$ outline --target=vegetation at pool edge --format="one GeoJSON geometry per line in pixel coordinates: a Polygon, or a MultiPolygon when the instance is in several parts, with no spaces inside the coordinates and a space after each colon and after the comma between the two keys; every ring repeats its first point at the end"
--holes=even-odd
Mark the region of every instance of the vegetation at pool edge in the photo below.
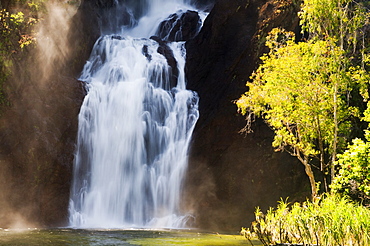
{"type": "Polygon", "coordinates": [[[264,214],[258,207],[255,212],[256,221],[252,223],[251,228],[242,228],[241,233],[249,240],[257,237],[263,245],[270,245],[286,243],[292,244],[315,245],[329,246],[338,245],[346,245],[361,246],[370,244],[370,210],[364,206],[354,203],[347,198],[332,194],[326,194],[313,202],[308,201],[301,204],[297,203],[291,204],[287,201],[281,200],[278,204],[276,209],[271,208],[264,214]]]}

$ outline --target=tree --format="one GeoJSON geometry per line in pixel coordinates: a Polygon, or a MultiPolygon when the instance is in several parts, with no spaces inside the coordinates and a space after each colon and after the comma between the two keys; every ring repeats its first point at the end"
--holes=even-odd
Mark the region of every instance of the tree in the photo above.
{"type": "MultiPolygon", "coordinates": [[[[345,137],[349,131],[350,125],[348,121],[351,109],[346,102],[346,94],[350,87],[351,80],[346,71],[341,70],[342,64],[346,59],[341,48],[333,49],[333,45],[329,41],[303,42],[295,43],[291,33],[287,33],[279,29],[273,29],[266,43],[270,49],[269,53],[261,57],[262,63],[251,77],[252,81],[247,83],[249,89],[236,103],[241,113],[251,119],[253,115],[263,118],[268,125],[273,129],[275,134],[273,144],[276,150],[284,150],[296,157],[304,166],[310,182],[312,197],[316,197],[317,193],[316,181],[313,169],[315,166],[325,174],[330,173],[332,154],[337,145],[342,146],[346,141],[345,137]]],[[[250,129],[251,120],[248,123],[246,130],[250,129]]]]}
{"type": "Polygon", "coordinates": [[[354,139],[352,143],[344,153],[338,156],[337,165],[339,169],[339,173],[335,178],[331,186],[332,190],[336,192],[342,193],[349,196],[353,199],[362,201],[366,204],[370,204],[370,167],[369,163],[370,159],[370,134],[368,131],[366,134],[366,142],[358,138],[354,139]]]}
{"type": "Polygon", "coordinates": [[[369,14],[365,6],[366,1],[358,0],[359,1],[351,0],[305,0],[302,5],[302,9],[299,14],[302,26],[304,31],[308,32],[310,39],[326,40],[329,38],[333,40],[341,49],[347,51],[356,50],[357,41],[363,38],[365,34],[362,28],[368,24],[368,20],[369,14]]]}
{"type": "MultiPolygon", "coordinates": [[[[336,165],[339,170],[338,174],[335,178],[331,186],[332,190],[350,196],[353,200],[358,200],[367,205],[370,205],[370,132],[369,130],[365,130],[365,141],[359,138],[354,139],[343,154],[338,155],[338,159],[336,165]]],[[[364,114],[365,114],[364,120],[370,123],[370,104],[368,107],[364,114]]]]}
{"type": "MultiPolygon", "coordinates": [[[[330,40],[333,49],[339,48],[344,52],[346,56],[352,59],[351,64],[348,62],[336,61],[342,66],[337,66],[339,74],[340,73],[347,70],[350,66],[354,66],[356,62],[360,61],[360,63],[364,60],[365,44],[365,34],[364,27],[369,24],[369,13],[366,7],[366,1],[346,0],[304,0],[301,11],[299,14],[303,30],[309,34],[310,40],[330,40]]],[[[335,127],[332,156],[332,163],[336,161],[337,145],[338,128],[337,130],[338,121],[336,114],[337,111],[335,107],[334,112],[335,127]]],[[[334,179],[335,172],[333,164],[331,167],[331,179],[334,179]]],[[[334,93],[334,100],[336,100],[337,93],[334,93]]],[[[365,70],[363,63],[362,64],[362,70],[365,70]]],[[[338,88],[334,83],[334,89],[338,88]]],[[[361,69],[357,68],[358,74],[361,69]]],[[[333,106],[336,107],[336,102],[333,106]]]]}

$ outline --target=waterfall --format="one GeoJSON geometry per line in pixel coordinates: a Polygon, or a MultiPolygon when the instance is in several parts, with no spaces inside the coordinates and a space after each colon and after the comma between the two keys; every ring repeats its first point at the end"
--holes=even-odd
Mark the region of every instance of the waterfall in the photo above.
{"type": "MultiPolygon", "coordinates": [[[[198,117],[198,97],[196,93],[186,89],[184,69],[186,52],[183,41],[165,42],[158,38],[148,38],[156,33],[160,23],[174,13],[183,13],[188,10],[194,10],[188,3],[178,0],[152,0],[144,6],[139,7],[144,14],[139,19],[135,19],[134,8],[128,3],[116,6],[120,9],[125,8],[130,17],[128,22],[116,28],[107,28],[105,32],[115,32],[102,35],[96,42],[90,57],[85,65],[80,78],[86,84],[87,94],[81,107],[79,118],[79,124],[69,211],[70,226],[78,228],[178,228],[185,227],[189,215],[180,207],[182,187],[187,167],[187,153],[192,133],[198,117]]],[[[108,23],[120,23],[116,19],[108,23]]],[[[204,20],[205,14],[200,15],[204,20]]]]}

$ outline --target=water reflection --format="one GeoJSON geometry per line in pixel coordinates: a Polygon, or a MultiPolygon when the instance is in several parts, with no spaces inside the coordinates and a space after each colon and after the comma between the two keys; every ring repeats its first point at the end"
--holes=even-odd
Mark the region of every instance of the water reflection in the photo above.
{"type": "MultiPolygon", "coordinates": [[[[190,230],[165,230],[161,231],[155,230],[91,230],[69,229],[30,229],[26,230],[0,230],[0,245],[32,246],[41,245],[66,246],[79,245],[83,246],[128,245],[149,245],[153,246],[158,245],[248,245],[248,242],[241,235],[230,235],[214,233],[203,233],[190,230]]],[[[255,242],[254,245],[262,245],[255,242]]]]}

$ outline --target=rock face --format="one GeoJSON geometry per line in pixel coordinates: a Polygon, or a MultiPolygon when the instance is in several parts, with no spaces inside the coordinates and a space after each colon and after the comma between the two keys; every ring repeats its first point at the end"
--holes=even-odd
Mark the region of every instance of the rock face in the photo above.
{"type": "Polygon", "coordinates": [[[1,122],[0,136],[1,142],[0,154],[1,172],[1,200],[0,217],[1,227],[12,227],[32,225],[41,226],[60,226],[66,223],[71,174],[71,166],[73,159],[75,137],[77,126],[77,116],[83,93],[80,83],[72,78],[54,78],[56,85],[46,89],[40,89],[36,92],[30,88],[25,89],[28,95],[33,95],[32,100],[20,94],[21,102],[15,102],[12,108],[3,115],[1,122]]]}
{"type": "MultiPolygon", "coordinates": [[[[57,226],[66,226],[68,218],[68,207],[72,168],[77,131],[77,117],[85,92],[81,83],[76,78],[78,74],[73,71],[79,70],[86,58],[87,50],[92,47],[82,46],[73,50],[68,49],[73,46],[63,38],[73,34],[69,30],[67,25],[57,29],[55,25],[69,22],[57,6],[53,6],[48,12],[58,11],[63,21],[57,21],[52,18],[45,18],[44,27],[47,31],[46,35],[51,42],[42,43],[42,36],[40,36],[40,46],[32,50],[15,60],[13,75],[8,79],[6,88],[11,106],[3,109],[0,121],[0,228],[12,227],[57,226]]],[[[81,32],[79,28],[73,30],[81,32]]]]}
{"type": "Polygon", "coordinates": [[[266,209],[270,206],[275,206],[280,197],[304,198],[304,193],[307,189],[308,180],[305,176],[303,166],[294,158],[285,153],[275,153],[271,146],[273,135],[272,131],[259,119],[254,125],[254,132],[246,136],[238,132],[243,128],[245,122],[243,116],[238,115],[236,107],[233,102],[239,98],[247,89],[245,83],[259,62],[258,57],[266,50],[263,44],[264,36],[274,27],[283,27],[289,30],[295,30],[298,25],[297,14],[298,6],[289,0],[275,1],[245,0],[218,0],[207,18],[201,31],[194,39],[187,42],[187,70],[188,88],[198,92],[200,99],[200,117],[195,130],[189,164],[188,192],[190,193],[189,206],[195,206],[199,227],[218,230],[237,230],[242,226],[249,226],[254,217],[253,213],[256,206],[266,209]],[[196,201],[192,201],[191,197],[197,197],[196,201]]]}

